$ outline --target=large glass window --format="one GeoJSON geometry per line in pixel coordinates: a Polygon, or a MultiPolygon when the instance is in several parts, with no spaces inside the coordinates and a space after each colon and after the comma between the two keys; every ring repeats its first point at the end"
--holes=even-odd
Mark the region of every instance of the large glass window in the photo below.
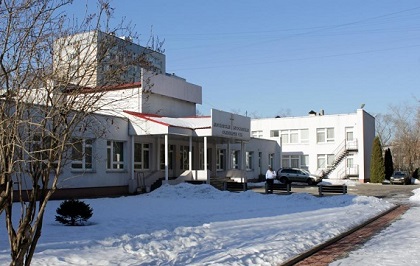
{"type": "Polygon", "coordinates": [[[137,170],[146,170],[150,169],[150,147],[151,145],[147,143],[135,143],[134,146],[134,168],[137,170]]]}
{"type": "Polygon", "coordinates": [[[225,156],[226,150],[222,149],[217,149],[216,165],[217,170],[225,170],[225,156]]]}
{"type": "Polygon", "coordinates": [[[84,170],[92,170],[93,166],[92,154],[93,146],[93,140],[91,139],[73,139],[72,154],[72,162],[71,166],[73,169],[84,170]]]}
{"type": "Polygon", "coordinates": [[[253,157],[254,153],[252,151],[250,152],[247,151],[246,154],[246,170],[252,170],[253,168],[253,157]]]}
{"type": "Polygon", "coordinates": [[[309,155],[283,155],[282,158],[282,167],[285,168],[297,168],[308,169],[309,155]]]}
{"type": "Polygon", "coordinates": [[[180,146],[180,154],[179,159],[180,157],[180,162],[181,170],[189,170],[189,146],[180,146]]]}
{"type": "MultiPolygon", "coordinates": [[[[199,154],[199,161],[200,169],[204,169],[204,148],[202,147],[200,147],[199,154]]],[[[212,159],[212,151],[211,149],[207,149],[207,169],[209,169],[211,165],[212,159]]]]}
{"type": "Polygon", "coordinates": [[[124,169],[124,142],[116,141],[107,141],[107,169],[124,169]]]}
{"type": "Polygon", "coordinates": [[[232,150],[231,156],[232,164],[232,168],[237,169],[239,169],[239,151],[237,150],[232,150]]]}
{"type": "MultiPolygon", "coordinates": [[[[175,145],[169,145],[168,158],[168,169],[173,170],[174,156],[175,145]]],[[[163,144],[161,144],[160,151],[160,169],[165,169],[165,145],[163,144]]]]}

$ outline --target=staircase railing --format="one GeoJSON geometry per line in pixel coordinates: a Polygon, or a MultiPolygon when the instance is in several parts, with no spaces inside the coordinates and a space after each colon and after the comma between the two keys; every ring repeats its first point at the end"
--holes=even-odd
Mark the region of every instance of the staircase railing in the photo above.
{"type": "Polygon", "coordinates": [[[333,152],[334,156],[334,160],[332,164],[325,170],[323,172],[322,178],[324,178],[329,175],[332,171],[336,169],[338,165],[342,162],[344,158],[346,158],[350,151],[354,151],[358,149],[358,144],[357,139],[355,140],[350,140],[352,141],[345,140],[339,144],[333,152]]]}

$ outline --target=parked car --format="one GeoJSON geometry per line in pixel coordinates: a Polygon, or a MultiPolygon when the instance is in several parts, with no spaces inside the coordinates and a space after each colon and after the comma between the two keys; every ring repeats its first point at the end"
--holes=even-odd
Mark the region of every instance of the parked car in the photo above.
{"type": "Polygon", "coordinates": [[[318,183],[322,180],[321,177],[313,175],[308,171],[303,169],[293,168],[280,168],[277,172],[277,179],[281,181],[280,182],[284,183],[301,182],[307,183],[309,185],[317,184],[318,183]]]}
{"type": "Polygon", "coordinates": [[[406,185],[407,184],[411,184],[411,179],[410,175],[406,172],[402,171],[395,171],[390,178],[390,183],[392,184],[399,183],[397,184],[402,184],[406,185]]]}

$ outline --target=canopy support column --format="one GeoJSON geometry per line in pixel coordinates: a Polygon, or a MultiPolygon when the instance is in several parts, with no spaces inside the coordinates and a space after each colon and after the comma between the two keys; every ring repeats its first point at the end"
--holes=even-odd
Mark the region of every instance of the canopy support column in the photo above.
{"type": "Polygon", "coordinates": [[[192,169],[192,136],[190,136],[189,139],[189,156],[188,154],[189,158],[189,170],[191,173],[192,169]]]}
{"type": "Polygon", "coordinates": [[[203,150],[204,154],[204,171],[206,175],[206,179],[208,184],[210,183],[209,176],[207,173],[208,168],[207,167],[208,158],[207,157],[207,138],[205,135],[204,140],[204,152],[203,150]]]}
{"type": "Polygon", "coordinates": [[[168,138],[168,134],[165,134],[165,165],[165,182],[168,183],[169,175],[169,149],[168,138]]]}

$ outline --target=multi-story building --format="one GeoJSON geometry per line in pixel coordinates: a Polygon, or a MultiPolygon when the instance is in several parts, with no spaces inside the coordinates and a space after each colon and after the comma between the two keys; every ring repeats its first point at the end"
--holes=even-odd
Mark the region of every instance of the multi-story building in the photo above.
{"type": "MultiPolygon", "coordinates": [[[[160,181],[173,184],[190,180],[207,182],[216,177],[236,177],[242,180],[260,178],[268,168],[293,167],[305,168],[314,173],[320,173],[331,178],[353,178],[364,182],[368,180],[371,149],[374,136],[374,118],[360,108],[355,114],[337,115],[326,115],[313,113],[307,117],[293,117],[252,120],[248,117],[213,109],[210,116],[196,117],[196,105],[202,103],[202,88],[175,75],[165,73],[165,55],[140,46],[127,39],[96,31],[78,34],[58,40],[55,44],[54,68],[63,75],[63,79],[58,81],[60,86],[71,84],[69,88],[59,91],[64,94],[76,87],[84,94],[103,92],[99,104],[107,107],[98,111],[88,125],[91,129],[74,135],[75,145],[68,155],[69,163],[65,164],[60,177],[57,195],[72,197],[119,195],[152,189],[160,181]],[[108,78],[109,71],[118,71],[111,74],[118,78],[108,78]],[[101,134],[95,134],[95,130],[101,130],[101,134]]],[[[42,99],[31,99],[42,105],[42,99]]]]}
{"type": "Polygon", "coordinates": [[[68,36],[58,39],[54,44],[54,68],[57,73],[61,73],[62,82],[66,83],[81,84],[88,87],[98,87],[140,82],[142,75],[142,69],[160,74],[165,74],[166,68],[165,55],[157,51],[135,44],[131,38],[126,36],[120,37],[99,31],[91,31],[68,36]]]}
{"type": "MultiPolygon", "coordinates": [[[[202,103],[202,88],[173,74],[167,74],[165,68],[165,56],[115,36],[99,32],[90,32],[67,37],[56,42],[55,69],[66,77],[59,81],[59,86],[65,86],[64,79],[71,85],[58,93],[79,92],[84,96],[97,93],[101,98],[97,105],[106,107],[96,112],[85,126],[91,129],[75,132],[73,149],[67,154],[67,162],[63,167],[59,180],[56,196],[69,197],[99,196],[117,195],[149,190],[162,182],[173,184],[190,180],[209,183],[212,178],[229,176],[244,181],[248,178],[257,178],[266,171],[268,165],[279,166],[280,158],[280,147],[275,140],[255,139],[250,138],[250,118],[228,112],[212,109],[210,116],[196,117],[196,105],[202,103]],[[124,67],[121,72],[113,73],[122,75],[120,79],[106,80],[107,64],[124,64],[126,55],[131,58],[132,51],[139,53],[146,51],[146,58],[152,55],[152,69],[148,63],[139,62],[131,68],[124,67]],[[102,58],[103,50],[113,51],[116,49],[115,61],[106,59],[109,53],[102,58]],[[113,46],[108,50],[106,44],[113,46]]],[[[36,99],[37,103],[42,104],[42,99],[36,99]]]]}
{"type": "Polygon", "coordinates": [[[363,182],[369,181],[369,175],[372,145],[375,134],[375,118],[362,109],[358,109],[355,113],[347,114],[325,115],[323,111],[319,113],[312,111],[305,117],[283,117],[263,119],[254,119],[251,121],[252,137],[275,140],[281,145],[282,151],[281,167],[291,167],[306,169],[315,174],[333,179],[354,179],[363,182]]]}

